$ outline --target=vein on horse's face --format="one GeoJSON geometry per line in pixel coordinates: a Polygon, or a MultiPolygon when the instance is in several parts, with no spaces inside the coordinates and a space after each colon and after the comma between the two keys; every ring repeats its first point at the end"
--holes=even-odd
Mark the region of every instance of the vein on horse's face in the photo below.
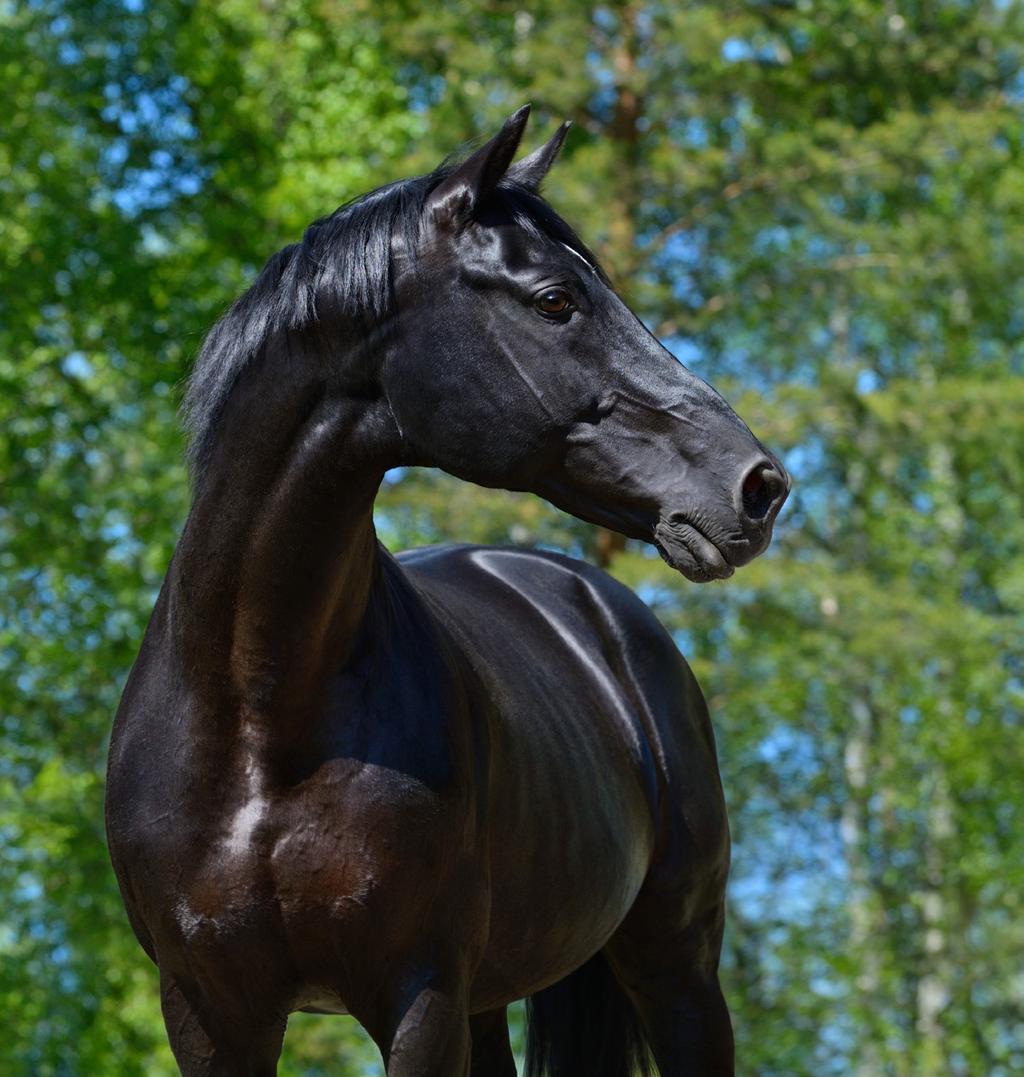
{"type": "Polygon", "coordinates": [[[517,358],[515,348],[503,339],[499,339],[496,343],[503,358],[508,362],[514,373],[526,388],[541,409],[550,420],[555,421],[555,416],[550,407],[547,396],[542,388],[535,383],[526,365],[517,358]]]}

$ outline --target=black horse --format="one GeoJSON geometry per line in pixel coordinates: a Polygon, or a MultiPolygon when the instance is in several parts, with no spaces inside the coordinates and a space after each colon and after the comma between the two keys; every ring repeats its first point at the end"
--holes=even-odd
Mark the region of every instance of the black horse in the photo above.
{"type": "Polygon", "coordinates": [[[676,362],[613,292],[591,253],[536,192],[566,133],[511,166],[529,111],[523,107],[465,163],[379,189],[311,226],[301,242],[279,253],[208,337],[188,390],[196,497],[116,718],[110,757],[107,815],[110,850],[134,932],[158,967],[166,1032],[187,1077],[274,1074],[289,1011],[352,1013],[380,1046],[390,1077],[514,1076],[504,1007],[530,995],[530,1072],[617,1077],[655,1064],[663,1075],[731,1073],[732,1034],[717,975],[730,844],[711,728],[699,687],[667,634],[640,600],[600,571],[560,555],[452,545],[390,557],[375,540],[372,503],[385,470],[397,465],[431,465],[481,485],[533,491],[578,517],[654,543],[667,561],[694,581],[723,578],[764,550],[789,483],[784,471],[715,391],[676,362]]]}

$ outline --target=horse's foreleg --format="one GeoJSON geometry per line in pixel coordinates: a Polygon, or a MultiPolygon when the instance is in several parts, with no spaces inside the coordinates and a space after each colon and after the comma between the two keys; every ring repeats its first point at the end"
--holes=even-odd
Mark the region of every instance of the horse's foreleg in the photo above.
{"type": "Polygon", "coordinates": [[[470,1064],[470,1026],[464,990],[447,989],[443,984],[435,982],[422,987],[406,1000],[390,1031],[375,1036],[384,1058],[387,1077],[468,1077],[470,1064]]]}
{"type": "Polygon", "coordinates": [[[706,978],[682,976],[646,982],[629,992],[644,1027],[659,1073],[667,1077],[731,1077],[735,1073],[733,1036],[729,1015],[716,974],[706,978]]]}
{"type": "Polygon", "coordinates": [[[194,998],[188,997],[173,976],[161,975],[161,1003],[166,1028],[173,1054],[183,1077],[275,1077],[287,1019],[282,1017],[260,1025],[232,1016],[199,1011],[194,998]]]}
{"type": "Polygon", "coordinates": [[[506,1008],[502,1008],[470,1017],[470,1028],[472,1044],[470,1073],[472,1077],[516,1077],[516,1066],[510,1043],[506,1008]]]}
{"type": "Polygon", "coordinates": [[[722,937],[723,916],[721,907],[715,908],[707,918],[680,931],[667,930],[659,936],[656,925],[666,922],[655,906],[631,918],[605,948],[617,978],[636,1008],[660,1074],[664,1077],[731,1077],[735,1071],[733,1033],[729,1013],[719,984],[717,969],[722,937]],[[648,911],[655,914],[648,921],[642,913],[648,911]]]}

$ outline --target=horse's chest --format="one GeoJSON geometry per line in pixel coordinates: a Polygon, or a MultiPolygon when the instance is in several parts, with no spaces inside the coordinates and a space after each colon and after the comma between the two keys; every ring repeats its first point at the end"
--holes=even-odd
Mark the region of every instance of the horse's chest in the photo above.
{"type": "Polygon", "coordinates": [[[281,788],[270,775],[250,765],[223,782],[233,795],[183,809],[164,832],[137,843],[132,872],[146,921],[161,945],[194,953],[229,954],[272,939],[300,967],[313,969],[338,946],[347,952],[401,914],[390,907],[412,889],[420,892],[435,885],[439,864],[458,861],[474,841],[465,796],[456,783],[435,787],[419,777],[376,763],[345,757],[320,759],[304,780],[281,788]]]}
{"type": "Polygon", "coordinates": [[[340,677],[320,715],[305,714],[301,730],[287,714],[269,728],[269,737],[236,722],[229,736],[220,736],[216,722],[168,721],[144,700],[123,721],[113,752],[109,801],[111,848],[133,920],[149,933],[158,958],[204,955],[210,977],[256,950],[276,953],[282,967],[305,984],[326,982],[354,964],[369,967],[382,948],[406,945],[423,927],[410,912],[409,894],[421,895],[426,910],[439,887],[455,886],[448,877],[480,844],[480,810],[473,793],[480,758],[464,709],[441,686],[439,680],[371,678],[340,677]]]}

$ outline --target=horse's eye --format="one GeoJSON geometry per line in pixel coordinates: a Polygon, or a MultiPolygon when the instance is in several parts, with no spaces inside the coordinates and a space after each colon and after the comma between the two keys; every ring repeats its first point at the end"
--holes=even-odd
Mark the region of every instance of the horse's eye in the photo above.
{"type": "Polygon", "coordinates": [[[566,314],[572,306],[571,297],[564,288],[548,288],[543,290],[535,296],[534,303],[537,309],[542,313],[549,316],[557,316],[566,314]]]}

